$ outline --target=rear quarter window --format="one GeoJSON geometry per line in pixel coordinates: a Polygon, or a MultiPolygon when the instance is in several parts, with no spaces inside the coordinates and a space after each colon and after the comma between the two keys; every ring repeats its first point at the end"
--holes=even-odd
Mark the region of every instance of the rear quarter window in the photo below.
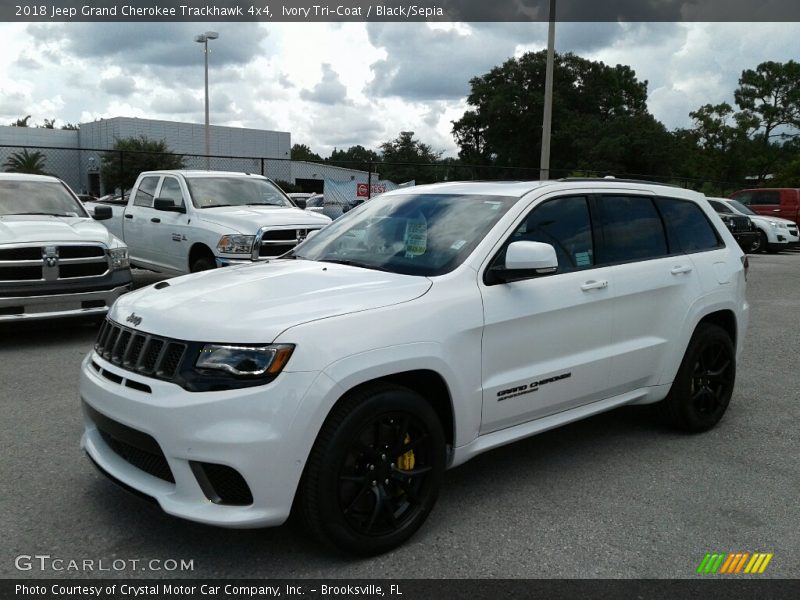
{"type": "MultiPolygon", "coordinates": [[[[688,253],[714,249],[722,246],[721,239],[701,208],[693,202],[680,199],[657,197],[656,204],[663,217],[666,226],[668,239],[671,252],[681,252],[688,253]]],[[[731,212],[727,207],[723,207],[726,212],[731,212]]]]}

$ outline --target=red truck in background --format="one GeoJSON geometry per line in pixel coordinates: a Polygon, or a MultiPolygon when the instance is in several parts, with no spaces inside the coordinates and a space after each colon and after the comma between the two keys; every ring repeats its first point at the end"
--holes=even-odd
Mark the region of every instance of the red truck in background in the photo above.
{"type": "Polygon", "coordinates": [[[800,224],[800,188],[760,188],[740,190],[732,194],[732,198],[747,206],[756,213],[763,215],[784,218],[800,224]]]}

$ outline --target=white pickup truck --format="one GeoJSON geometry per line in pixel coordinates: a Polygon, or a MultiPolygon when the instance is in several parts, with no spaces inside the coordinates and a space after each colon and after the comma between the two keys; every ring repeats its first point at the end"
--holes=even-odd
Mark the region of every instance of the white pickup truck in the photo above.
{"type": "Polygon", "coordinates": [[[2,173],[0,177],[0,322],[103,315],[119,296],[131,289],[131,277],[126,246],[100,224],[93,221],[111,218],[110,207],[98,207],[90,216],[70,189],[56,177],[38,175],[2,173]]]}
{"type": "MultiPolygon", "coordinates": [[[[290,250],[305,238],[310,231],[318,230],[331,222],[330,218],[298,209],[277,185],[263,176],[243,173],[211,171],[171,170],[142,172],[139,176],[125,205],[112,205],[113,217],[105,222],[110,232],[127,242],[132,265],[170,274],[181,274],[276,257],[290,250]]],[[[86,203],[87,209],[103,204],[86,203]]]]}

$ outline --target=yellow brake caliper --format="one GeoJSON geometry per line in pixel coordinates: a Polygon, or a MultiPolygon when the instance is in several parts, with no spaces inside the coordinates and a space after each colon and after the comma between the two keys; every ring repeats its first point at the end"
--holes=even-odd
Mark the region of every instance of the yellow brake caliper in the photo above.
{"type": "MultiPolygon", "coordinates": [[[[415,463],[415,456],[413,450],[410,450],[398,457],[397,462],[397,467],[401,470],[405,471],[409,471],[413,470],[415,463]]],[[[411,442],[411,437],[407,433],[403,444],[407,444],[411,442]]]]}

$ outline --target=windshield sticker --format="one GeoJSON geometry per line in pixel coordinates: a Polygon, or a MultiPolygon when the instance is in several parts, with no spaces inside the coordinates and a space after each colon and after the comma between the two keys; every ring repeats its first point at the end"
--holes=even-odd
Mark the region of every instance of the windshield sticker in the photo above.
{"type": "Polygon", "coordinates": [[[498,210],[502,205],[502,203],[497,201],[484,201],[484,204],[489,205],[489,207],[493,210],[498,210]]]}
{"type": "Polygon", "coordinates": [[[589,252],[579,252],[575,254],[575,260],[576,266],[587,266],[591,265],[591,260],[589,252]]]}
{"type": "Polygon", "coordinates": [[[458,240],[451,245],[452,250],[459,250],[466,244],[466,240],[458,240]]]}
{"type": "Polygon", "coordinates": [[[427,222],[422,214],[418,213],[416,217],[407,221],[404,241],[405,245],[405,257],[410,258],[424,254],[427,246],[427,222]]]}

